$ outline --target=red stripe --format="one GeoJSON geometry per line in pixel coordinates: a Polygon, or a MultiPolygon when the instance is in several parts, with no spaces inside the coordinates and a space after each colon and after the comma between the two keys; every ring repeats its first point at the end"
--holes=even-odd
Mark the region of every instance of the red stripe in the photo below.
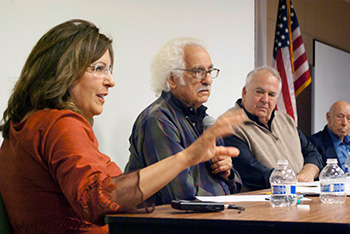
{"type": "Polygon", "coordinates": [[[311,78],[310,71],[308,70],[300,76],[296,81],[295,79],[294,85],[294,89],[295,91],[299,89],[307,80],[311,78]]]}
{"type": "MultiPolygon", "coordinates": [[[[282,95],[286,110],[287,114],[289,114],[294,120],[294,113],[290,95],[289,90],[289,88],[286,73],[284,69],[284,59],[282,55],[281,50],[278,50],[276,54],[276,62],[277,70],[279,71],[282,81],[282,86],[281,95],[282,95]]],[[[284,58],[287,60],[290,58],[284,58]]]]}
{"type": "Polygon", "coordinates": [[[303,44],[303,41],[301,35],[297,37],[298,38],[293,39],[293,48],[294,52],[298,47],[299,49],[299,46],[303,44]]]}
{"type": "Polygon", "coordinates": [[[295,71],[306,61],[307,61],[307,58],[305,53],[301,55],[294,63],[295,71]]]}

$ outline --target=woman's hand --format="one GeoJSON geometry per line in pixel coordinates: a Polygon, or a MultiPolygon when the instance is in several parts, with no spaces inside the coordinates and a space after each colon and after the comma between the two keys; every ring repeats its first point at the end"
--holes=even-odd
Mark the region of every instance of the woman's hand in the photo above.
{"type": "Polygon", "coordinates": [[[237,148],[233,147],[216,146],[216,140],[219,136],[223,137],[229,135],[234,134],[234,128],[242,124],[247,118],[247,117],[242,109],[238,110],[230,110],[226,112],[217,119],[215,124],[208,128],[193,144],[183,151],[182,150],[182,155],[187,162],[188,166],[196,165],[200,162],[206,161],[216,156],[224,156],[235,157],[239,155],[239,151],[237,148]]]}
{"type": "Polygon", "coordinates": [[[140,170],[140,179],[139,186],[145,200],[167,184],[177,175],[182,171],[190,166],[195,165],[201,162],[209,160],[215,156],[222,157],[234,157],[238,156],[239,152],[238,148],[232,147],[216,146],[216,139],[220,136],[226,136],[234,133],[233,129],[244,122],[247,118],[243,110],[229,110],[218,118],[215,124],[210,127],[193,143],[189,147],[178,153],[172,157],[169,157],[147,167],[140,170]]]}

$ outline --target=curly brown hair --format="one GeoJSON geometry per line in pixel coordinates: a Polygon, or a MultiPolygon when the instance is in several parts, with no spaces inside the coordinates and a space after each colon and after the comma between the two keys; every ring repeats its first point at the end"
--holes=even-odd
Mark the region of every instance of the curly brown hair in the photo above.
{"type": "MultiPolygon", "coordinates": [[[[28,112],[45,109],[69,109],[78,113],[82,114],[78,107],[71,101],[69,90],[73,82],[81,78],[89,65],[99,59],[108,49],[111,59],[111,65],[113,65],[113,56],[112,39],[100,33],[98,28],[92,23],[81,19],[73,19],[56,26],[43,35],[31,52],[27,59],[17,82],[9,99],[7,109],[5,110],[0,128],[4,139],[8,139],[10,123],[12,121],[16,123],[20,122],[28,112]]],[[[93,121],[91,117],[88,121],[92,124],[93,121]]]]}

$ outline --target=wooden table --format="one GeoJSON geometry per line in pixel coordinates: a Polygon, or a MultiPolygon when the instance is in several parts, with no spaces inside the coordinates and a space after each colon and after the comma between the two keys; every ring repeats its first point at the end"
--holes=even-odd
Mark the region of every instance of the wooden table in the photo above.
{"type": "Polygon", "coordinates": [[[294,207],[276,208],[271,207],[269,202],[237,202],[236,205],[245,207],[245,211],[240,213],[236,210],[225,210],[220,212],[206,213],[188,213],[171,208],[170,205],[157,206],[154,212],[149,214],[124,214],[108,215],[105,219],[109,226],[110,233],[148,233],[152,234],[161,233],[169,234],[176,233],[182,234],[191,233],[228,233],[232,234],[243,233],[291,233],[295,234],[302,233],[350,233],[350,198],[348,197],[345,204],[335,205],[326,205],[321,203],[318,197],[307,197],[312,199],[312,201],[304,201],[299,205],[294,207]]]}

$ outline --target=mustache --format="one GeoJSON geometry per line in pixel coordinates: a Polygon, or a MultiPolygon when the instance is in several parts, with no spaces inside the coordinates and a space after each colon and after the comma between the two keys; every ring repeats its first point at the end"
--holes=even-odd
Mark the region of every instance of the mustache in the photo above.
{"type": "Polygon", "coordinates": [[[211,86],[209,85],[204,85],[206,86],[201,86],[197,91],[197,93],[203,91],[203,90],[207,90],[210,91],[211,90],[211,86]]]}

